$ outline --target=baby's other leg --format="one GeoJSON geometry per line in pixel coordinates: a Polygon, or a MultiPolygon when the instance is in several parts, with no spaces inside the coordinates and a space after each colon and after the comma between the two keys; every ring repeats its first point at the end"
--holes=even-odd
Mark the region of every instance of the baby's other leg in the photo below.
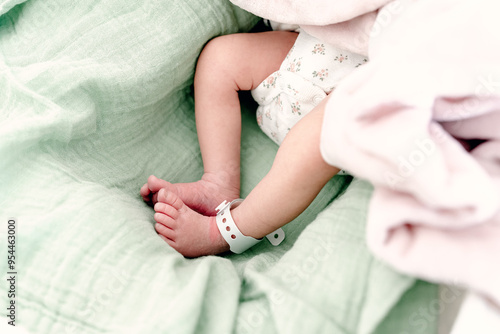
{"type": "Polygon", "coordinates": [[[287,135],[279,149],[271,170],[240,205],[231,211],[234,220],[239,229],[244,235],[256,238],[261,238],[283,226],[295,218],[307,208],[328,181],[339,172],[339,169],[327,164],[322,157],[320,151],[320,135],[325,105],[329,99],[329,95],[314,109],[296,124],[287,135]]]}
{"type": "Polygon", "coordinates": [[[278,69],[295,41],[297,34],[292,32],[275,31],[271,32],[234,34],[218,37],[209,42],[202,52],[198,61],[194,82],[196,123],[204,168],[204,173],[200,181],[192,183],[171,184],[153,177],[140,189],[144,200],[156,203],[158,190],[162,188],[176,192],[187,206],[205,215],[214,215],[216,207],[224,200],[232,200],[239,197],[240,187],[240,155],[241,117],[238,90],[253,90],[266,78],[278,69]]]}

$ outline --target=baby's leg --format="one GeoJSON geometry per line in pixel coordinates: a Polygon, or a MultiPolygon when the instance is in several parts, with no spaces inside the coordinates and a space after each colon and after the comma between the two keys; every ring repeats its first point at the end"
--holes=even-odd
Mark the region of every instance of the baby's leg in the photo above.
{"type": "Polygon", "coordinates": [[[199,182],[173,185],[153,177],[141,189],[141,194],[146,201],[152,200],[155,204],[157,192],[162,188],[176,192],[186,205],[205,215],[215,215],[214,208],[224,200],[232,200],[239,197],[240,185],[240,153],[241,119],[238,91],[254,89],[266,78],[278,69],[295,41],[297,33],[278,31],[271,32],[227,35],[216,38],[207,44],[200,56],[197,65],[194,84],[195,94],[195,112],[197,129],[204,168],[204,174],[199,182]]]}
{"type": "MultiPolygon", "coordinates": [[[[296,124],[288,134],[279,149],[274,163],[270,171],[239,206],[232,210],[232,216],[239,229],[244,235],[256,238],[261,238],[296,218],[314,199],[322,188],[339,170],[324,161],[319,151],[320,133],[324,109],[328,96],[323,102],[296,124]]],[[[173,199],[166,201],[161,195],[158,202],[155,206],[156,213],[155,218],[158,223],[156,227],[157,231],[166,238],[170,245],[186,256],[198,256],[218,253],[229,250],[229,246],[222,238],[217,228],[214,217],[205,217],[196,213],[184,205],[178,197],[169,194],[173,199]]]]}
{"type": "Polygon", "coordinates": [[[234,219],[240,231],[245,235],[257,238],[261,238],[290,222],[306,209],[329,180],[341,170],[326,163],[320,154],[320,136],[325,105],[331,96],[327,96],[321,103],[295,125],[286,136],[278,151],[271,170],[240,205],[231,211],[234,219]]]}

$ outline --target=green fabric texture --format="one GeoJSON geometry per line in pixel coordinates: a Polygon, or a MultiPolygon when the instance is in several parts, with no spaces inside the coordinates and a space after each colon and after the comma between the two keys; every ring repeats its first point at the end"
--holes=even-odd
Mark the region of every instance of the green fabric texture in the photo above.
{"type": "MultiPolygon", "coordinates": [[[[417,333],[421,327],[413,327],[407,317],[436,296],[436,287],[397,273],[374,258],[365,246],[364,227],[371,187],[365,182],[345,176],[334,177],[310,207],[298,218],[284,227],[287,239],[280,247],[272,247],[266,240],[243,254],[185,259],[159,238],[154,231],[153,210],[140,199],[139,189],[150,174],[175,182],[195,181],[202,175],[202,165],[195,127],[192,85],[196,60],[204,44],[214,36],[250,30],[259,19],[222,0],[206,1],[188,0],[102,1],[18,0],[0,2],[0,206],[2,259],[6,258],[6,222],[10,217],[17,220],[17,323],[34,333],[380,333],[417,333]]],[[[254,117],[255,105],[247,100],[243,107],[242,164],[242,196],[246,196],[270,168],[278,147],[259,130],[254,117]]],[[[7,305],[7,285],[0,284],[0,305],[7,305]]],[[[6,260],[0,260],[0,273],[8,272],[6,260]]],[[[427,334],[434,332],[435,321],[429,321],[427,334]]]]}

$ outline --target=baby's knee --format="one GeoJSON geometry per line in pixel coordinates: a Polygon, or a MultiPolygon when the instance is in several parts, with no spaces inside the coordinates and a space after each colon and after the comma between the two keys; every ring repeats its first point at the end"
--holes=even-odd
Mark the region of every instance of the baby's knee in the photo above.
{"type": "Polygon", "coordinates": [[[234,42],[238,39],[234,33],[229,35],[224,35],[216,37],[210,40],[204,47],[200,55],[199,62],[207,61],[213,64],[213,63],[228,57],[231,53],[231,49],[235,48],[234,42]]]}

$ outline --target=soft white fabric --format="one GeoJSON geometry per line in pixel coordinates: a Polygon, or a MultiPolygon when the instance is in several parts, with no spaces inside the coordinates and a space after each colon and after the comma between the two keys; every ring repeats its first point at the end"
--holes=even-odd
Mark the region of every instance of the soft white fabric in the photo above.
{"type": "Polygon", "coordinates": [[[391,0],[359,0],[355,1],[335,0],[313,0],[305,1],[283,0],[230,0],[235,4],[246,10],[264,18],[284,23],[300,25],[302,29],[319,39],[346,50],[356,53],[367,55],[369,39],[375,27],[375,35],[380,25],[385,25],[384,20],[376,23],[377,13],[383,6],[388,16],[399,11],[399,1],[394,1],[391,5],[391,0]]]}

